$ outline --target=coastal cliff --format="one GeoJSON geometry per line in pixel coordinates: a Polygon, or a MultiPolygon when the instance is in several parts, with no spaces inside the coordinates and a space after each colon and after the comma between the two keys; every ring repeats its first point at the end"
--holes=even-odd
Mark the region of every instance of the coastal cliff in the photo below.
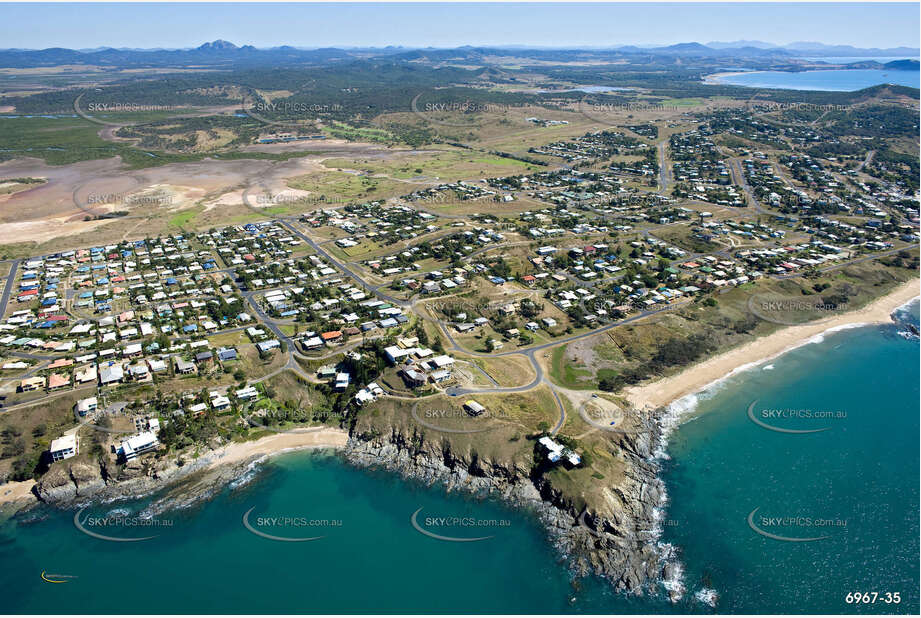
{"type": "Polygon", "coordinates": [[[572,495],[557,487],[529,461],[490,458],[469,449],[457,450],[450,440],[440,436],[433,437],[413,428],[394,428],[388,433],[354,433],[343,451],[346,460],[359,467],[381,467],[425,484],[443,484],[447,490],[494,496],[517,508],[529,510],[537,515],[553,544],[577,578],[592,574],[607,578],[618,591],[634,594],[661,592],[660,582],[666,583],[665,590],[674,601],[681,597],[680,585],[667,585],[675,578],[677,566],[658,545],[659,513],[666,496],[652,453],[661,433],[658,428],[639,434],[612,434],[612,447],[627,453],[630,464],[619,482],[605,488],[605,504],[588,504],[579,496],[572,495]]]}
{"type": "MultiPolygon", "coordinates": [[[[343,443],[342,456],[353,465],[369,468],[380,467],[425,484],[443,484],[447,490],[494,496],[513,506],[536,514],[552,543],[575,576],[597,575],[608,579],[616,590],[632,594],[656,594],[662,592],[662,583],[668,596],[676,601],[683,593],[675,575],[678,568],[659,544],[659,516],[666,497],[654,454],[663,432],[654,422],[648,430],[631,434],[611,432],[608,445],[625,463],[623,473],[616,479],[597,481],[603,491],[589,495],[577,487],[562,487],[529,455],[502,456],[476,451],[472,443],[446,437],[408,424],[391,426],[385,431],[355,429],[343,443]]],[[[161,493],[146,511],[157,512],[180,507],[208,497],[253,467],[269,449],[249,449],[244,457],[225,457],[225,447],[217,445],[199,458],[179,465],[175,457],[130,462],[124,465],[86,460],[59,462],[34,486],[34,493],[41,501],[63,507],[84,503],[133,499],[161,493]]]]}
{"type": "Polygon", "coordinates": [[[33,491],[41,501],[60,506],[66,506],[91,500],[100,501],[135,498],[152,493],[205,467],[209,461],[183,466],[177,465],[175,460],[136,460],[123,466],[92,460],[65,461],[53,466],[36,484],[33,491]]]}

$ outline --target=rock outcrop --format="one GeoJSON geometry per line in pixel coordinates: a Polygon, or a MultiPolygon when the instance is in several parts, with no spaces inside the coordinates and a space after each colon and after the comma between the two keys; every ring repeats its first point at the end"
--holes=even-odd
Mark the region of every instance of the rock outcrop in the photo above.
{"type": "Polygon", "coordinates": [[[607,489],[617,498],[611,501],[619,508],[607,509],[609,516],[598,516],[553,486],[544,476],[533,475],[529,462],[499,462],[486,459],[480,455],[453,451],[449,440],[430,440],[410,429],[404,430],[393,429],[389,434],[369,436],[352,436],[345,450],[346,460],[361,467],[381,467],[426,484],[443,483],[448,491],[459,490],[474,493],[491,493],[517,508],[529,509],[537,514],[552,541],[577,576],[598,575],[610,580],[616,589],[627,593],[640,594],[661,591],[660,583],[670,574],[665,569],[672,569],[658,548],[658,516],[666,495],[655,464],[651,458],[658,437],[654,432],[633,435],[623,434],[618,437],[622,449],[630,454],[631,468],[619,485],[607,489]]]}

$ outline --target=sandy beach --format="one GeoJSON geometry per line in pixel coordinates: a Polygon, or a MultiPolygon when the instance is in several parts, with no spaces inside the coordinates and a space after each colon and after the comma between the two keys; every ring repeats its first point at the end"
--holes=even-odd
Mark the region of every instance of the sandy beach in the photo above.
{"type": "Polygon", "coordinates": [[[262,457],[289,451],[314,448],[342,448],[348,440],[348,433],[343,430],[327,427],[320,427],[303,430],[275,434],[251,441],[230,444],[217,450],[210,456],[212,460],[209,464],[209,468],[239,463],[254,458],[262,457]]]}
{"type": "Polygon", "coordinates": [[[894,310],[919,296],[919,280],[913,280],[903,284],[889,294],[874,301],[863,308],[818,322],[788,327],[733,349],[702,362],[675,375],[647,384],[625,389],[624,393],[628,400],[637,408],[665,406],[680,398],[698,391],[742,367],[767,361],[807,342],[812,338],[825,332],[861,325],[889,323],[894,310]]]}
{"type": "Polygon", "coordinates": [[[702,78],[702,83],[709,85],[729,85],[721,79],[738,75],[742,75],[758,71],[736,71],[734,72],[724,72],[707,75],[702,78]]]}
{"type": "Polygon", "coordinates": [[[38,501],[32,492],[32,488],[36,482],[32,480],[26,481],[15,481],[9,482],[0,486],[0,506],[6,504],[19,502],[28,503],[38,501]]]}

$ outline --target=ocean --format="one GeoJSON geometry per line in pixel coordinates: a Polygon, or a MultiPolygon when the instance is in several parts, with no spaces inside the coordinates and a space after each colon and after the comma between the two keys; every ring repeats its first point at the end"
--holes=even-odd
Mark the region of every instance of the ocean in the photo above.
{"type": "MultiPolygon", "coordinates": [[[[663,540],[675,546],[685,569],[685,584],[691,594],[715,590],[718,611],[734,613],[919,613],[919,344],[900,324],[849,329],[822,335],[819,340],[724,380],[706,391],[677,403],[688,408],[681,428],[672,435],[663,477],[669,493],[663,540]],[[847,593],[878,593],[876,603],[848,604],[847,593]],[[752,522],[761,532],[791,539],[822,538],[814,541],[776,540],[754,530],[747,519],[757,509],[752,522]],[[885,604],[882,597],[898,591],[901,602],[885,604]],[[774,429],[808,431],[812,433],[786,433],[774,429]]],[[[899,312],[899,320],[918,322],[918,302],[899,312]]]]}
{"type": "MultiPolygon", "coordinates": [[[[673,432],[663,473],[670,497],[663,518],[663,541],[683,564],[684,599],[674,607],[661,595],[627,599],[594,577],[575,584],[533,514],[512,510],[494,500],[458,494],[404,480],[386,472],[353,468],[331,453],[297,452],[273,458],[209,499],[182,511],[161,513],[142,526],[133,518],[148,505],[144,501],[87,508],[78,519],[85,531],[115,538],[151,538],[139,541],[109,541],[81,532],[74,523],[74,512],[43,507],[0,525],[0,563],[7,592],[0,597],[0,613],[695,613],[727,612],[918,613],[919,497],[918,343],[895,324],[840,331],[735,376],[680,404],[688,408],[684,423],[673,432]],[[847,593],[900,593],[900,604],[848,604],[847,593]],[[762,415],[762,409],[845,413],[816,418],[762,415]],[[806,434],[781,433],[753,422],[746,411],[755,399],[754,418],[781,429],[824,430],[806,434]],[[789,538],[828,537],[813,541],[779,541],[762,533],[789,538]],[[754,527],[746,520],[755,508],[754,527]]],[[[908,318],[917,323],[917,303],[908,318]]]]}
{"type": "Polygon", "coordinates": [[[782,89],[824,91],[855,91],[881,84],[893,84],[918,88],[921,74],[917,71],[893,70],[851,69],[847,70],[821,70],[797,72],[773,71],[755,71],[718,77],[716,81],[722,84],[772,89],[782,89]]]}

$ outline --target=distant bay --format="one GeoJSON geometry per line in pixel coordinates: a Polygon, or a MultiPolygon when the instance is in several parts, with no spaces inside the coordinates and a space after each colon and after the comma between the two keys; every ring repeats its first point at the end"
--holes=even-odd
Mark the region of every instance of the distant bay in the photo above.
{"type": "Polygon", "coordinates": [[[919,88],[919,77],[921,73],[916,71],[861,69],[821,70],[797,72],[775,71],[754,71],[742,73],[720,74],[709,77],[709,83],[742,86],[757,88],[821,91],[854,91],[882,84],[893,84],[915,88],[919,88]]]}

